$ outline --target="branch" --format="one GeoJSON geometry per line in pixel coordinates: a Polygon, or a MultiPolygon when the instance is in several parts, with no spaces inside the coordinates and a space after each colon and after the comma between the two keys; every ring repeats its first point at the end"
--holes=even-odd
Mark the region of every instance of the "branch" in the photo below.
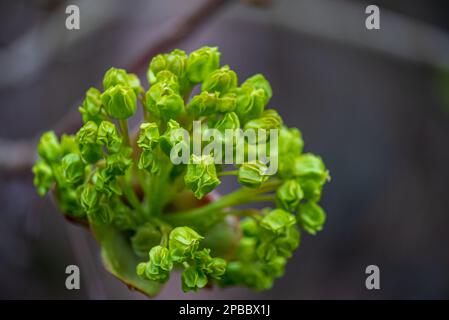
{"type": "MultiPolygon", "coordinates": [[[[170,50],[180,42],[186,39],[225,5],[230,0],[207,0],[197,8],[194,8],[191,12],[176,20],[165,32],[160,32],[161,36],[147,48],[144,53],[131,64],[129,70],[134,73],[137,73],[147,66],[151,58],[156,54],[170,50]]],[[[7,141],[0,138],[0,174],[15,175],[20,174],[29,173],[34,162],[36,146],[39,137],[35,137],[30,141],[7,141]]],[[[57,134],[75,132],[81,125],[81,117],[77,110],[72,110],[63,117],[55,126],[55,130],[57,134]]]]}

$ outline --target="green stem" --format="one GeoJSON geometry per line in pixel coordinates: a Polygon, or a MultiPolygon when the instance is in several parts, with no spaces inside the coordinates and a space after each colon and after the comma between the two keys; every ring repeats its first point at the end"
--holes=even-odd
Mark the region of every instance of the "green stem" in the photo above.
{"type": "Polygon", "coordinates": [[[253,199],[256,201],[261,202],[267,202],[274,201],[276,200],[276,196],[274,195],[259,195],[261,196],[257,196],[253,199]]]}
{"type": "Polygon", "coordinates": [[[137,196],[132,188],[128,183],[124,183],[122,186],[122,189],[126,197],[129,202],[133,207],[133,208],[141,213],[143,213],[142,207],[140,202],[137,196]]]}
{"type": "Polygon", "coordinates": [[[123,120],[119,120],[119,122],[121,130],[122,136],[124,137],[124,141],[125,145],[130,146],[131,146],[129,134],[127,120],[125,119],[121,119],[123,120]]]}
{"type": "Polygon", "coordinates": [[[230,171],[226,171],[218,172],[217,175],[218,177],[230,175],[238,175],[239,171],[237,170],[232,170],[230,171]]]}
{"type": "MultiPolygon", "coordinates": [[[[228,211],[222,211],[223,209],[258,201],[257,196],[266,192],[274,191],[281,183],[281,181],[272,179],[266,182],[257,189],[252,189],[243,187],[222,197],[216,201],[212,202],[205,206],[182,212],[170,213],[164,215],[163,217],[168,223],[176,225],[186,225],[197,222],[210,220],[211,224],[215,220],[219,220],[225,217],[228,211]]],[[[265,202],[265,195],[259,197],[265,202]]]]}

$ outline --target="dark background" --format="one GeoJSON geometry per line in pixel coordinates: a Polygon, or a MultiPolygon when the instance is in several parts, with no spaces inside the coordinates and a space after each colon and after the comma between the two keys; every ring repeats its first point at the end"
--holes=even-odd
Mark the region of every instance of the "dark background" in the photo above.
{"type": "MultiPolygon", "coordinates": [[[[307,150],[321,155],[332,175],[332,181],[325,188],[322,203],[328,214],[328,220],[323,231],[316,236],[304,236],[301,245],[288,265],[285,276],[276,281],[272,290],[259,293],[237,288],[184,295],[175,276],[158,298],[243,298],[308,299],[449,298],[449,112],[445,70],[449,65],[449,21],[444,1],[414,1],[273,0],[269,1],[229,1],[197,28],[171,46],[190,51],[204,45],[219,45],[222,55],[222,64],[229,63],[242,79],[258,72],[265,74],[272,84],[274,94],[271,105],[278,110],[288,125],[298,127],[303,133],[307,150]],[[381,9],[381,30],[367,32],[364,23],[367,4],[378,4],[381,9]],[[382,289],[370,291],[365,288],[365,267],[371,264],[379,265],[382,289]]],[[[49,198],[40,199],[35,193],[29,167],[29,159],[34,157],[36,138],[44,131],[52,128],[74,130],[79,122],[70,116],[79,104],[87,87],[99,85],[105,71],[111,66],[128,67],[144,55],[148,47],[169,32],[172,24],[207,1],[65,1],[52,0],[0,2],[0,298],[66,299],[143,298],[140,294],[131,292],[102,268],[96,244],[85,230],[67,223],[59,213],[49,198]],[[69,292],[65,287],[65,267],[70,264],[79,265],[81,270],[81,290],[69,292]],[[78,3],[81,11],[81,29],[76,31],[65,30],[65,6],[78,3]]],[[[220,189],[224,194],[233,187],[229,179],[220,189]]]]}

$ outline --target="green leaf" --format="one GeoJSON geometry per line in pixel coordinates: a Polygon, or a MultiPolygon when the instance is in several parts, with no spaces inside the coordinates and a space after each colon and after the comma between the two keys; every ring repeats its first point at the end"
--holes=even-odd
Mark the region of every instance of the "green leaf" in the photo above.
{"type": "Polygon", "coordinates": [[[158,229],[152,225],[147,223],[139,227],[135,233],[131,238],[131,243],[134,251],[139,257],[143,257],[147,256],[151,249],[152,248],[160,243],[162,235],[158,229]]]}
{"type": "Polygon", "coordinates": [[[101,246],[101,253],[104,264],[107,270],[128,286],[133,288],[151,297],[156,295],[160,290],[162,286],[159,282],[149,280],[145,280],[139,277],[136,273],[136,266],[143,260],[134,254],[127,236],[116,228],[109,225],[99,225],[93,224],[91,227],[92,231],[99,242],[101,246]]]}

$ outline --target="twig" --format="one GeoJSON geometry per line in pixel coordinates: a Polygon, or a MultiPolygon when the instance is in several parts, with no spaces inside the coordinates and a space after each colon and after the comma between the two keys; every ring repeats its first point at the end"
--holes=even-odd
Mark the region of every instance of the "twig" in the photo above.
{"type": "MultiPolygon", "coordinates": [[[[170,50],[178,43],[187,38],[204,23],[209,19],[225,4],[230,0],[207,0],[197,8],[194,8],[191,12],[176,20],[170,28],[163,32],[158,40],[152,43],[142,56],[130,65],[129,71],[136,73],[146,67],[150,59],[156,54],[170,50]]],[[[0,140],[0,174],[16,175],[19,174],[29,173],[33,164],[35,156],[36,144],[39,138],[35,137],[30,141],[12,141],[0,140]]],[[[77,110],[74,109],[68,113],[56,124],[55,129],[56,133],[60,134],[64,132],[68,133],[76,131],[81,126],[81,118],[77,110]]]]}

